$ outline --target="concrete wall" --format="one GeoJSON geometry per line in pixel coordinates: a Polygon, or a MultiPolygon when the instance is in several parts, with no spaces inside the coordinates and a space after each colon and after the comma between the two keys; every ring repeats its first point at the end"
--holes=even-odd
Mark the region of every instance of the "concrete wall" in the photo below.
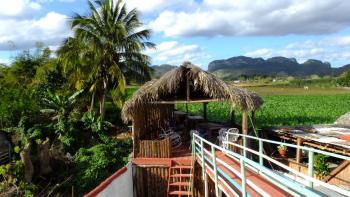
{"type": "Polygon", "coordinates": [[[101,183],[93,190],[88,193],[88,194],[84,195],[84,197],[116,197],[114,196],[121,197],[133,197],[133,190],[132,171],[132,167],[131,163],[128,163],[127,165],[120,169],[101,183]]]}
{"type": "Polygon", "coordinates": [[[127,169],[124,173],[115,178],[112,182],[97,195],[99,197],[110,197],[114,196],[127,197],[133,197],[133,191],[132,172],[132,168],[131,163],[128,163],[126,167],[127,169]]]}

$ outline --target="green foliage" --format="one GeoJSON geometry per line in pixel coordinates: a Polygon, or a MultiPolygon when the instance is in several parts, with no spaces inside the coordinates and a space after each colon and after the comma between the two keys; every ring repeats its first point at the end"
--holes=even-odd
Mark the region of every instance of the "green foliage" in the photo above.
{"type": "Polygon", "coordinates": [[[339,83],[339,85],[343,86],[350,87],[350,70],[348,71],[343,73],[339,78],[337,82],[339,83]]]}
{"type": "Polygon", "coordinates": [[[19,146],[15,146],[14,148],[14,152],[18,154],[20,153],[21,149],[19,146]]]}
{"type": "MultiPolygon", "coordinates": [[[[339,116],[344,114],[350,110],[350,94],[340,94],[338,95],[322,95],[290,96],[275,95],[273,96],[263,96],[264,104],[256,113],[256,120],[259,127],[267,126],[286,125],[301,125],[318,124],[333,123],[339,116]]],[[[229,107],[228,103],[208,103],[208,118],[213,121],[226,122],[229,118],[229,107]]],[[[192,104],[188,106],[190,113],[201,115],[203,114],[203,106],[200,104],[192,104]]],[[[185,105],[177,105],[177,108],[181,110],[186,111],[185,105]]],[[[241,115],[239,111],[236,111],[237,118],[236,122],[240,121],[241,115]]]]}
{"type": "Polygon", "coordinates": [[[40,71],[43,70],[50,65],[53,60],[50,57],[51,51],[47,48],[39,48],[34,51],[25,50],[17,56],[16,55],[14,62],[8,67],[0,67],[0,72],[0,128],[11,127],[18,123],[21,116],[29,116],[38,112],[39,107],[36,98],[40,89],[38,89],[38,84],[47,84],[50,86],[51,81],[41,81],[42,78],[45,78],[45,73],[40,71]]]}
{"type": "Polygon", "coordinates": [[[47,90],[47,97],[44,98],[44,102],[46,103],[47,109],[42,109],[41,112],[45,113],[52,114],[52,118],[57,121],[54,127],[55,127],[56,131],[59,135],[59,140],[64,144],[66,148],[70,148],[73,144],[75,140],[74,135],[74,128],[73,123],[69,118],[70,113],[73,109],[75,104],[78,100],[78,97],[83,93],[83,89],[69,96],[62,96],[55,94],[49,90],[47,90]]]}
{"type": "Polygon", "coordinates": [[[90,130],[94,133],[97,134],[98,137],[102,142],[107,143],[110,139],[106,133],[107,129],[113,126],[110,122],[103,120],[101,116],[99,116],[94,112],[86,112],[83,116],[81,120],[84,124],[85,128],[90,130]]]}
{"type": "Polygon", "coordinates": [[[107,144],[99,144],[92,147],[88,149],[82,148],[79,150],[75,158],[75,167],[76,173],[75,184],[79,194],[90,190],[117,170],[126,164],[128,155],[131,151],[131,142],[119,141],[111,141],[107,144]]]}
{"type": "Polygon", "coordinates": [[[0,165],[0,174],[3,178],[4,179],[0,184],[0,192],[4,191],[9,188],[13,186],[15,186],[19,187],[20,191],[21,192],[23,196],[34,196],[34,192],[36,189],[35,185],[26,182],[25,180],[24,167],[23,163],[19,160],[18,160],[13,164],[0,165]]]}
{"type": "Polygon", "coordinates": [[[328,162],[329,156],[324,155],[320,154],[316,154],[314,157],[314,161],[315,171],[318,176],[323,177],[329,174],[330,173],[330,169],[328,165],[328,162]]]}

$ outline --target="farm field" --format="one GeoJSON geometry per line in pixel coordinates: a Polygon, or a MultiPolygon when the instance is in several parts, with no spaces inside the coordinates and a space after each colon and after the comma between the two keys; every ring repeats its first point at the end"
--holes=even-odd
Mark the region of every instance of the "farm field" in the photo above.
{"type": "MultiPolygon", "coordinates": [[[[254,91],[261,95],[264,101],[262,108],[257,111],[256,118],[258,127],[285,125],[297,125],[324,124],[332,123],[341,115],[350,111],[350,91],[345,89],[335,88],[312,88],[308,90],[304,90],[303,88],[279,87],[272,87],[250,87],[247,88],[254,91]]],[[[208,106],[208,116],[209,120],[220,122],[226,122],[229,117],[229,107],[227,103],[210,103],[208,106]]],[[[192,104],[188,106],[189,113],[201,115],[203,112],[202,104],[192,104]]],[[[137,90],[135,87],[128,90],[128,96],[131,96],[133,92],[137,90]]],[[[185,105],[177,105],[177,108],[183,111],[186,111],[185,105]]],[[[237,109],[236,115],[237,121],[240,121],[241,115],[237,109]]]]}
{"type": "Polygon", "coordinates": [[[257,93],[261,96],[283,95],[295,96],[298,95],[331,95],[346,94],[350,94],[350,89],[331,87],[308,87],[307,91],[304,88],[300,87],[280,86],[253,86],[251,87],[244,87],[246,88],[253,91],[257,93]]]}

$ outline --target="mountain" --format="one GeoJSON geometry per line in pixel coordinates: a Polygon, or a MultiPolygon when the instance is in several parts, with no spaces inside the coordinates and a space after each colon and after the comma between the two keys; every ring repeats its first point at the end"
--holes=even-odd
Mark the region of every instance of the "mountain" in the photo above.
{"type": "Polygon", "coordinates": [[[177,68],[177,66],[166,64],[161,64],[163,65],[158,65],[152,66],[152,68],[154,71],[154,77],[157,78],[161,77],[163,74],[175,68],[177,68]]]}
{"type": "Polygon", "coordinates": [[[334,73],[335,75],[339,75],[345,72],[346,71],[350,71],[350,64],[346,64],[348,65],[345,65],[341,67],[337,68],[334,68],[334,73]]]}
{"type": "Polygon", "coordinates": [[[211,62],[208,66],[208,71],[216,74],[221,77],[233,79],[242,76],[266,75],[269,76],[288,75],[293,76],[307,76],[315,74],[320,76],[331,75],[338,75],[345,71],[345,70],[350,69],[350,64],[340,68],[332,68],[330,63],[312,59],[308,60],[301,64],[297,62],[295,58],[277,57],[273,57],[268,59],[258,58],[254,58],[243,56],[238,56],[223,60],[216,60],[211,62]]]}

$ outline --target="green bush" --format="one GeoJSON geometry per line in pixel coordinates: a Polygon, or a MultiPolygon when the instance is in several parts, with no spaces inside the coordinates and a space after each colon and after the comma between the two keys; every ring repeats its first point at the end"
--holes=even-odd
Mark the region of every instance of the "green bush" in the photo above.
{"type": "Polygon", "coordinates": [[[0,165],[0,174],[2,178],[3,176],[3,180],[0,184],[0,193],[7,190],[8,189],[13,186],[17,186],[20,190],[18,194],[24,196],[34,196],[34,193],[36,189],[36,186],[30,183],[27,183],[25,179],[24,168],[24,167],[23,163],[19,160],[18,160],[13,164],[0,165]]]}
{"type": "Polygon", "coordinates": [[[92,147],[88,149],[84,148],[81,148],[76,155],[75,161],[75,165],[76,175],[75,184],[79,194],[85,193],[89,191],[95,187],[101,182],[112,174],[117,170],[126,164],[128,159],[128,155],[131,151],[131,142],[119,141],[112,141],[107,144],[99,144],[92,147]]]}
{"type": "Polygon", "coordinates": [[[350,71],[346,71],[348,72],[343,73],[340,77],[337,82],[338,82],[339,85],[343,86],[350,87],[350,71]]]}

